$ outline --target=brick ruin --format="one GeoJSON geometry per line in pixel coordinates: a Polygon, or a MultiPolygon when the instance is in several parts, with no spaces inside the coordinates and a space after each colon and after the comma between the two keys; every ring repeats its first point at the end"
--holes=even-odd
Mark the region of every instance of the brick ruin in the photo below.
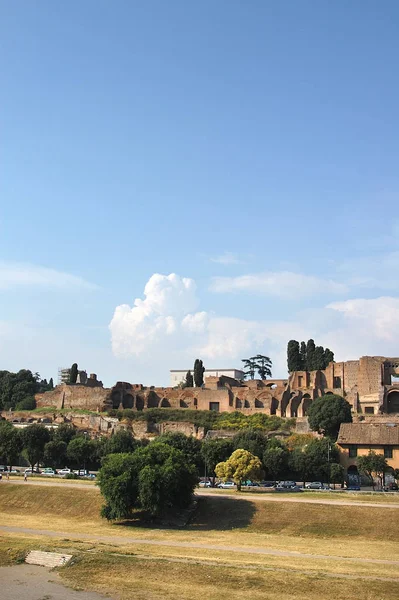
{"type": "Polygon", "coordinates": [[[387,413],[399,413],[399,382],[392,382],[392,376],[399,376],[399,358],[373,357],[366,356],[354,361],[330,363],[325,370],[308,372],[298,371],[293,373],[286,379],[257,380],[241,381],[224,376],[206,378],[203,388],[146,387],[140,384],[119,382],[111,388],[95,387],[78,384],[61,384],[51,391],[36,395],[37,407],[52,407],[56,409],[84,409],[101,413],[112,409],[121,409],[144,410],[150,408],[175,408],[201,410],[211,410],[231,412],[237,410],[245,414],[253,414],[257,412],[285,417],[306,417],[309,407],[314,399],[325,394],[338,394],[346,398],[351,405],[355,414],[375,415],[387,413]]]}

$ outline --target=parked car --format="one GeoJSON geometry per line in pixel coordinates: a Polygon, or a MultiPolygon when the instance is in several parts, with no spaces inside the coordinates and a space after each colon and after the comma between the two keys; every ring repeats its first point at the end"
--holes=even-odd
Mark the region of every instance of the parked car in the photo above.
{"type": "Polygon", "coordinates": [[[10,475],[16,475],[20,474],[20,470],[18,469],[11,469],[9,472],[10,475]]]}
{"type": "Polygon", "coordinates": [[[217,487],[223,489],[233,489],[237,486],[236,485],[234,482],[229,481],[225,482],[219,483],[217,487]]]}
{"type": "Polygon", "coordinates": [[[90,473],[86,470],[80,469],[82,470],[75,470],[72,472],[81,477],[87,477],[89,474],[90,473]]]}
{"type": "Polygon", "coordinates": [[[277,490],[278,489],[293,489],[297,487],[296,484],[296,482],[292,481],[281,481],[275,486],[277,490]]]}
{"type": "Polygon", "coordinates": [[[398,489],[399,489],[397,484],[393,482],[389,482],[384,488],[384,491],[398,491],[398,489]]]}
{"type": "Polygon", "coordinates": [[[261,481],[260,484],[261,487],[271,488],[276,486],[276,482],[274,481],[261,481]]]}
{"type": "Polygon", "coordinates": [[[61,475],[66,475],[71,473],[71,470],[68,468],[66,467],[58,471],[58,474],[61,475]]]}
{"type": "Polygon", "coordinates": [[[96,478],[96,474],[92,473],[88,473],[85,477],[88,479],[94,479],[96,478]]]}
{"type": "Polygon", "coordinates": [[[200,486],[198,487],[204,488],[208,488],[212,487],[211,482],[209,481],[200,481],[198,485],[200,486]]]}
{"type": "Polygon", "coordinates": [[[6,471],[7,469],[7,467],[3,465],[0,465],[0,473],[2,473],[6,471]]]}
{"type": "Polygon", "coordinates": [[[247,487],[259,487],[260,484],[256,482],[253,482],[249,480],[242,483],[242,486],[247,487]]]}
{"type": "Polygon", "coordinates": [[[24,473],[27,475],[37,474],[41,474],[41,470],[38,468],[34,468],[32,472],[32,468],[28,468],[26,469],[25,469],[24,473]]]}
{"type": "Polygon", "coordinates": [[[317,482],[311,482],[306,484],[305,487],[307,489],[324,489],[324,487],[323,483],[319,482],[315,481],[317,482]]]}
{"type": "Polygon", "coordinates": [[[52,476],[56,475],[56,472],[51,468],[46,468],[42,470],[42,475],[48,476],[52,476]]]}

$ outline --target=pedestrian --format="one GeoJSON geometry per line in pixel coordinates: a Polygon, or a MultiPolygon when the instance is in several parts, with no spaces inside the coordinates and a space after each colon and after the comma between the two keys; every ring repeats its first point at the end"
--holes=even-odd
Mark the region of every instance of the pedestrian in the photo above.
{"type": "Polygon", "coordinates": [[[6,478],[8,482],[9,480],[9,473],[7,470],[6,474],[6,478]]]}
{"type": "Polygon", "coordinates": [[[24,475],[24,481],[27,482],[27,474],[25,470],[24,475]]]}

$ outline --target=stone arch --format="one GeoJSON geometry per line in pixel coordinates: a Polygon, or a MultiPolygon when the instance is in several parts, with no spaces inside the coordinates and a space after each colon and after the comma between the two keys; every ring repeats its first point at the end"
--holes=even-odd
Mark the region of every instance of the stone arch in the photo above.
{"type": "Polygon", "coordinates": [[[390,413],[399,413],[399,390],[393,390],[388,393],[387,398],[387,412],[390,413]]]}
{"type": "Polygon", "coordinates": [[[136,396],[136,407],[137,411],[142,411],[144,408],[144,400],[142,396],[136,396]]]}
{"type": "Polygon", "coordinates": [[[333,395],[333,392],[332,391],[328,391],[324,393],[325,396],[329,395],[333,395]]]}
{"type": "Polygon", "coordinates": [[[119,408],[119,407],[121,400],[121,395],[120,391],[115,390],[114,392],[113,390],[111,397],[112,403],[112,407],[115,409],[119,408]]]}
{"type": "Polygon", "coordinates": [[[279,401],[275,398],[274,397],[271,399],[270,408],[270,414],[272,415],[276,415],[279,404],[279,401]]]}
{"type": "Polygon", "coordinates": [[[242,400],[238,397],[236,397],[235,400],[235,408],[237,409],[241,409],[243,407],[242,404],[242,400]]]}
{"type": "Polygon", "coordinates": [[[130,394],[125,394],[123,397],[123,399],[122,404],[124,409],[132,409],[134,405],[134,399],[132,395],[130,394]]]}
{"type": "Polygon", "coordinates": [[[255,407],[255,408],[259,408],[263,409],[264,408],[264,404],[262,400],[258,398],[255,398],[255,403],[254,401],[255,407]]]}
{"type": "Polygon", "coordinates": [[[245,399],[244,402],[244,408],[250,408],[250,404],[249,400],[245,399]]]}
{"type": "Polygon", "coordinates": [[[290,417],[298,417],[298,410],[301,400],[300,396],[297,392],[293,392],[291,395],[290,402],[290,417]]]}
{"type": "Polygon", "coordinates": [[[267,383],[265,387],[272,389],[276,389],[277,388],[277,384],[273,382],[269,382],[271,383],[267,383]]]}
{"type": "Polygon", "coordinates": [[[182,398],[181,400],[180,398],[180,408],[188,408],[188,405],[185,399],[186,398],[182,398]]]}
{"type": "Polygon", "coordinates": [[[160,406],[164,408],[170,408],[171,406],[170,401],[165,397],[163,398],[162,398],[160,406]]]}
{"type": "Polygon", "coordinates": [[[307,416],[309,408],[312,402],[312,400],[309,394],[305,394],[303,397],[302,402],[302,416],[307,416]]]}
{"type": "Polygon", "coordinates": [[[193,403],[194,407],[197,408],[198,406],[198,399],[195,397],[194,396],[193,403]]]}
{"type": "Polygon", "coordinates": [[[150,408],[157,408],[159,405],[159,399],[157,395],[154,391],[151,390],[148,395],[147,400],[147,407],[150,408]]]}

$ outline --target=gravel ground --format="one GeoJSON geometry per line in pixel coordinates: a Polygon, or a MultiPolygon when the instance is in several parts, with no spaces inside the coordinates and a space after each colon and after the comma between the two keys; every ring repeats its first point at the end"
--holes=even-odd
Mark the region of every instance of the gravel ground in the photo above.
{"type": "Polygon", "coordinates": [[[49,571],[49,569],[39,566],[24,564],[14,566],[0,567],[1,597],[5,600],[104,600],[108,597],[91,592],[80,591],[76,591],[64,586],[58,573],[49,571]]]}

